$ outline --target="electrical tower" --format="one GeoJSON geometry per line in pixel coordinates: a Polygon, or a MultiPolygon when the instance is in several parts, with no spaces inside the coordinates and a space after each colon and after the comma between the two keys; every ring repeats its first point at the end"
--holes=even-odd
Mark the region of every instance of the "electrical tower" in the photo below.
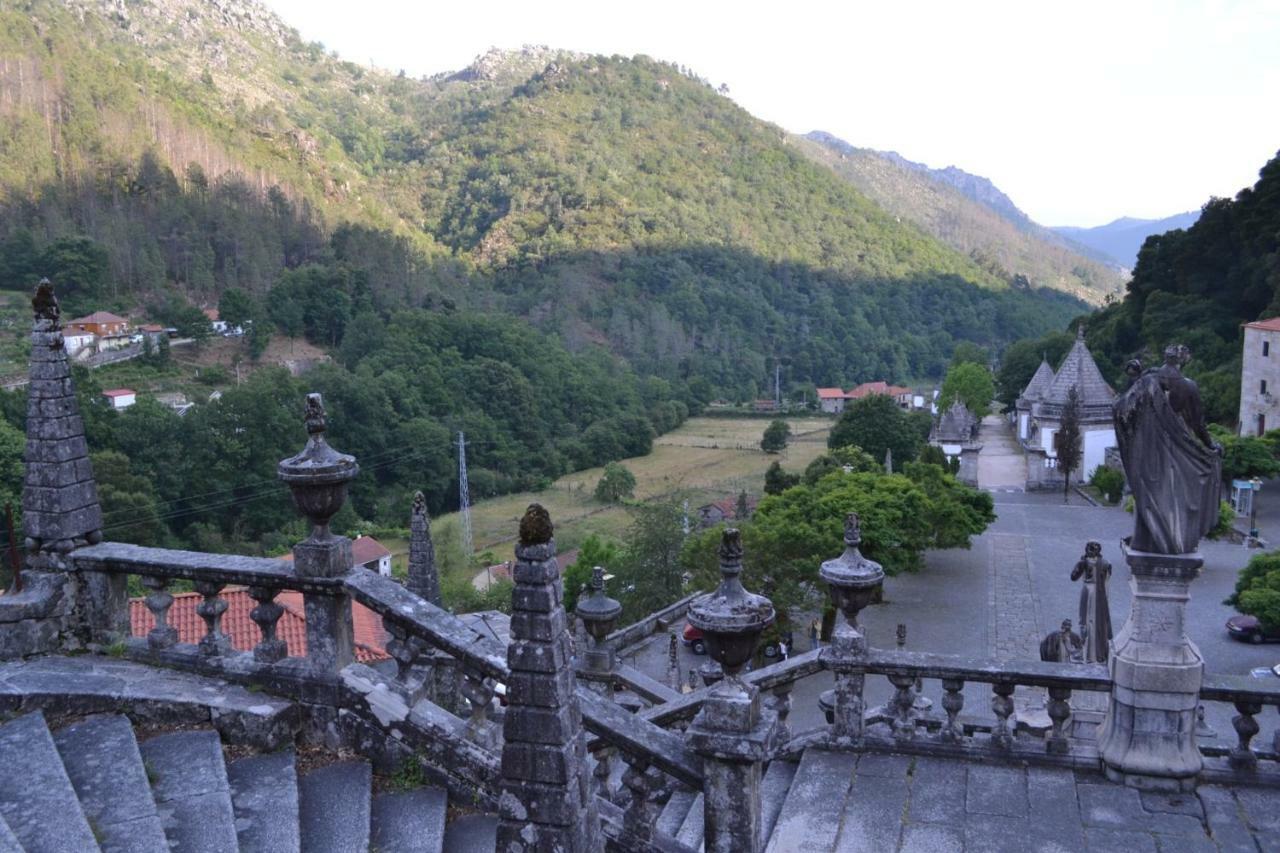
{"type": "Polygon", "coordinates": [[[459,431],[458,436],[459,466],[460,512],[462,523],[463,545],[465,555],[469,560],[473,553],[473,542],[470,512],[470,501],[465,448],[466,444],[463,432],[459,431]]]}

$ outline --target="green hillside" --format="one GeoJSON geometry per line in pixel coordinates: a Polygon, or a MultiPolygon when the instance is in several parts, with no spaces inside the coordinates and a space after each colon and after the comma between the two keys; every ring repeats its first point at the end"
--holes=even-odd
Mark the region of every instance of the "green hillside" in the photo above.
{"type": "Polygon", "coordinates": [[[1209,417],[1224,424],[1234,424],[1238,416],[1243,323],[1280,315],[1280,159],[1279,155],[1264,166],[1254,187],[1242,189],[1234,199],[1215,199],[1206,204],[1193,226],[1146,238],[1124,300],[1095,314],[1089,321],[1088,339],[1101,365],[1116,372],[1132,357],[1140,357],[1146,365],[1158,361],[1166,344],[1180,342],[1191,347],[1193,359],[1188,371],[1200,384],[1209,417]]]}
{"type": "MultiPolygon", "coordinates": [[[[183,304],[216,304],[224,289],[235,287],[267,306],[289,270],[324,268],[315,281],[340,282],[348,302],[386,315],[405,307],[447,307],[521,315],[578,350],[599,344],[672,381],[704,380],[732,397],[753,395],[768,377],[766,358],[784,357],[791,386],[938,376],[959,339],[991,346],[1059,324],[1079,306],[1058,295],[1009,288],[1010,270],[951,248],[886,211],[800,151],[791,136],[749,114],[679,67],[643,58],[585,57],[547,50],[488,54],[462,73],[419,81],[342,61],[300,37],[256,2],[28,0],[0,11],[0,274],[18,289],[34,274],[54,274],[74,307],[145,308],[169,321],[183,304]]],[[[338,346],[347,317],[319,319],[270,315],[283,329],[299,328],[324,345],[338,346]]]]}
{"type": "Polygon", "coordinates": [[[1033,286],[1056,289],[1095,304],[1120,293],[1123,283],[1119,272],[1078,252],[1052,231],[1036,224],[1015,208],[1016,219],[996,207],[976,201],[957,188],[934,178],[929,172],[878,151],[857,148],[825,134],[814,133],[797,139],[797,146],[812,159],[829,167],[888,211],[916,225],[945,244],[963,253],[997,278],[1010,280],[1020,276],[1033,286]]]}

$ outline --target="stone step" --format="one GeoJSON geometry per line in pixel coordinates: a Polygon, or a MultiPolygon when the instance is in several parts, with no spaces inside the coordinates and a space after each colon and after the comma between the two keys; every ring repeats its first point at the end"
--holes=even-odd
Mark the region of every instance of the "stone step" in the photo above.
{"type": "Polygon", "coordinates": [[[100,850],[41,712],[36,711],[0,726],[0,796],[0,814],[25,853],[77,853],[100,850]]]}
{"type": "Polygon", "coordinates": [[[796,774],[797,763],[785,761],[772,761],[766,771],[762,781],[762,819],[761,838],[766,840],[770,838],[782,808],[787,793],[796,774]]]}
{"type": "Polygon", "coordinates": [[[405,792],[381,794],[373,800],[371,811],[371,849],[401,853],[440,853],[444,842],[447,802],[447,795],[442,789],[422,788],[405,792]]]}
{"type": "Polygon", "coordinates": [[[676,835],[676,839],[683,844],[696,851],[702,849],[704,837],[704,795],[698,792],[676,835]]]}
{"type": "Polygon", "coordinates": [[[766,847],[767,853],[787,853],[791,851],[828,851],[833,849],[840,830],[840,821],[858,758],[855,754],[808,749],[802,757],[766,847]]]}
{"type": "Polygon", "coordinates": [[[142,743],[140,749],[162,824],[171,849],[180,853],[237,853],[238,847],[233,809],[220,740],[216,732],[202,730],[177,732],[158,736],[142,743]]]}
{"type": "Polygon", "coordinates": [[[227,772],[238,840],[242,853],[297,853],[301,850],[299,796],[295,757],[292,749],[237,759],[228,765],[227,772]]]}
{"type": "Polygon", "coordinates": [[[677,834],[697,795],[695,791],[684,788],[677,788],[673,793],[661,812],[655,825],[655,830],[673,838],[677,834]]]}
{"type": "Polygon", "coordinates": [[[335,763],[312,771],[301,779],[299,784],[301,841],[302,849],[310,853],[350,853],[367,850],[370,837],[371,768],[364,760],[335,763]]]}
{"type": "Polygon", "coordinates": [[[495,850],[498,820],[495,816],[474,814],[461,817],[446,826],[442,853],[491,853],[495,850]]]}
{"type": "Polygon", "coordinates": [[[69,778],[99,843],[105,853],[168,853],[169,849],[130,720],[122,715],[98,715],[68,726],[54,734],[54,740],[69,778]]]}
{"type": "Polygon", "coordinates": [[[17,839],[2,816],[0,819],[0,853],[24,853],[17,839]]]}

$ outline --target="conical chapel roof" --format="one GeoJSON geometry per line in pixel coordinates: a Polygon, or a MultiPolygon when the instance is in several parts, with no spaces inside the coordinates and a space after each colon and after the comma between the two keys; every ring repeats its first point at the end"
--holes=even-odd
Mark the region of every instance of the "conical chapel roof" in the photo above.
{"type": "Polygon", "coordinates": [[[1082,407],[1109,405],[1115,396],[1115,392],[1102,376],[1084,341],[1084,329],[1082,325],[1078,330],[1076,340],[1041,398],[1045,403],[1065,405],[1070,388],[1076,387],[1082,407]]]}
{"type": "Polygon", "coordinates": [[[1037,401],[1041,399],[1054,380],[1054,372],[1046,360],[1043,359],[1021,396],[1027,401],[1037,401]]]}

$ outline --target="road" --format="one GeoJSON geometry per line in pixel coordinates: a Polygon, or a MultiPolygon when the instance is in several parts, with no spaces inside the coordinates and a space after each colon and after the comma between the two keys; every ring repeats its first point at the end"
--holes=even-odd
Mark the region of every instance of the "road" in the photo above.
{"type": "Polygon", "coordinates": [[[1011,490],[1020,491],[1024,489],[1027,478],[1027,464],[1024,452],[1018,444],[1005,418],[995,413],[983,418],[979,430],[979,440],[983,447],[978,455],[978,486],[983,489],[1007,491],[1011,490]]]}
{"type": "MultiPolygon", "coordinates": [[[[921,573],[886,578],[883,604],[867,608],[862,619],[873,646],[893,647],[897,623],[908,625],[908,649],[947,654],[1036,659],[1039,639],[1059,626],[1063,618],[1076,619],[1080,586],[1068,578],[1088,539],[1097,539],[1114,568],[1109,594],[1113,623],[1118,632],[1130,610],[1129,574],[1120,551],[1120,539],[1131,532],[1132,517],[1117,507],[1093,507],[1075,495],[1064,505],[1061,494],[996,492],[994,496],[998,520],[968,548],[931,552],[921,573]]],[[[1280,645],[1251,646],[1230,640],[1223,623],[1234,611],[1221,602],[1233,591],[1236,575],[1252,553],[1237,545],[1206,540],[1200,547],[1206,561],[1202,577],[1193,584],[1187,619],[1187,634],[1198,644],[1210,673],[1247,674],[1252,668],[1280,662],[1280,645]]],[[[820,724],[817,696],[831,685],[831,676],[824,673],[797,683],[793,693],[792,725],[797,730],[820,724]]],[[[628,661],[655,678],[665,679],[667,668],[666,638],[658,637],[628,661]]],[[[1220,743],[1234,743],[1230,706],[1208,705],[1207,715],[1220,743]]],[[[984,685],[972,685],[965,690],[966,706],[975,713],[989,715],[990,689],[984,685]]],[[[866,689],[869,705],[887,700],[893,690],[884,678],[868,678],[866,689]]],[[[1272,710],[1257,717],[1263,731],[1255,742],[1269,744],[1279,716],[1272,710]]],[[[704,661],[681,647],[680,668],[684,674],[704,661]]],[[[942,690],[937,682],[925,682],[925,694],[937,704],[942,690]]],[[[798,651],[809,649],[808,638],[797,636],[798,651]]],[[[1280,539],[1280,511],[1276,511],[1275,536],[1280,539]]],[[[1275,503],[1280,505],[1280,484],[1274,487],[1275,503]]]]}

